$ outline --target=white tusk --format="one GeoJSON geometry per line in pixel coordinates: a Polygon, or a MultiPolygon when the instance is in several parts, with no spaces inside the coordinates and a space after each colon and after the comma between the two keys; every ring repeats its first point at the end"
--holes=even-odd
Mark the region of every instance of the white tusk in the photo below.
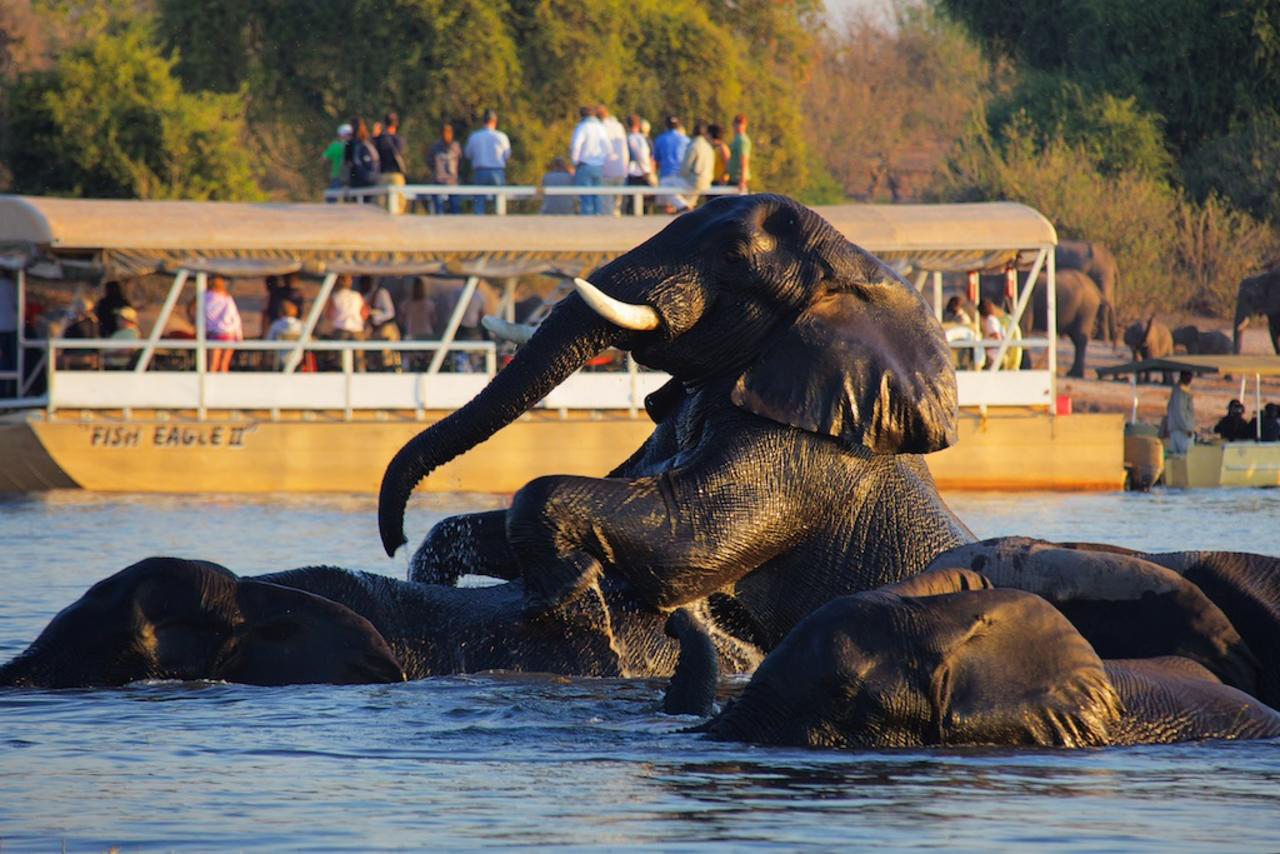
{"type": "Polygon", "coordinates": [[[496,316],[484,316],[481,321],[482,325],[493,334],[501,339],[521,345],[525,343],[531,338],[537,327],[527,324],[512,324],[496,316]]]}
{"type": "Polygon", "coordinates": [[[649,306],[626,303],[605,294],[585,279],[574,278],[574,284],[580,294],[590,307],[607,320],[621,328],[637,331],[652,331],[660,326],[660,319],[656,311],[649,306]]]}

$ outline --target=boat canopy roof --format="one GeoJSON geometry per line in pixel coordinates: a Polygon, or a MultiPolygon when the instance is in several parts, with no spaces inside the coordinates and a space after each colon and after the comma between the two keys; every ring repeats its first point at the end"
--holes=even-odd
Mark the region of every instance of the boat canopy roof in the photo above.
{"type": "Polygon", "coordinates": [[[1100,377],[1159,371],[1166,372],[1185,371],[1197,374],[1280,376],[1280,356],[1236,355],[1188,355],[1128,362],[1114,366],[1100,368],[1096,371],[1100,377]]]}
{"type": "MultiPolygon", "coordinates": [[[[426,268],[437,261],[444,272],[500,277],[545,271],[558,267],[581,273],[638,245],[672,222],[666,215],[588,219],[557,216],[432,216],[394,215],[375,205],[103,200],[0,196],[0,253],[10,266],[25,261],[34,274],[50,277],[95,271],[115,275],[139,275],[202,261],[296,262],[309,272],[324,272],[327,266],[388,274],[387,266],[426,268]]],[[[1011,260],[1024,265],[1042,248],[1057,244],[1055,228],[1033,208],[1009,202],[948,205],[840,205],[814,209],[853,242],[889,262],[904,262],[918,269],[952,271],[1002,268],[1011,260]]]]}

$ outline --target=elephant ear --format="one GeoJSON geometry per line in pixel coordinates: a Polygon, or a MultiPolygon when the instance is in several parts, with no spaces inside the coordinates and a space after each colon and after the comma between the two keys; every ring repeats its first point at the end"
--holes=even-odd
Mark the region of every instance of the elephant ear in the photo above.
{"type": "Polygon", "coordinates": [[[241,683],[264,685],[320,683],[356,684],[404,681],[404,673],[382,635],[363,617],[341,604],[307,592],[265,582],[241,579],[234,594],[240,619],[213,667],[212,678],[241,683]]]}
{"type": "Polygon", "coordinates": [[[885,271],[885,278],[877,283],[829,292],[804,309],[793,324],[780,330],[767,342],[762,354],[739,378],[731,394],[734,404],[765,418],[882,453],[929,453],[952,445],[956,437],[957,407],[956,381],[944,335],[917,292],[885,271]]]}

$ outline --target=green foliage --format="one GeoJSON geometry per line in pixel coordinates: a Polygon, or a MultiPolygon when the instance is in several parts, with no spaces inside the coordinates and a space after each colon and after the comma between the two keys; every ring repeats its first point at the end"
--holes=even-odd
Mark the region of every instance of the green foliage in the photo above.
{"type": "Polygon", "coordinates": [[[1172,226],[1173,303],[1197,313],[1230,318],[1234,313],[1237,287],[1240,280],[1265,268],[1266,259],[1274,259],[1280,248],[1280,233],[1273,227],[1257,221],[1211,195],[1202,205],[1180,200],[1175,211],[1172,226]]]}
{"type": "Polygon", "coordinates": [[[18,192],[116,197],[211,199],[253,198],[257,195],[241,140],[243,129],[241,96],[185,92],[171,73],[174,63],[155,47],[146,20],[137,18],[115,30],[107,29],[64,52],[50,70],[20,74],[9,94],[5,159],[12,172],[12,190],[18,192]]]}
{"type": "Polygon", "coordinates": [[[1187,188],[1199,199],[1218,193],[1232,204],[1248,212],[1255,217],[1280,225],[1280,114],[1271,109],[1254,114],[1248,119],[1234,123],[1227,132],[1211,140],[1186,161],[1184,171],[1187,188]]]}
{"type": "Polygon", "coordinates": [[[1158,179],[1167,179],[1173,170],[1174,160],[1165,147],[1161,116],[1140,110],[1134,97],[1119,98],[1107,93],[1090,93],[1078,84],[1060,76],[1032,73],[1023,76],[1012,92],[993,101],[988,113],[991,130],[999,136],[1016,115],[1030,120],[1029,127],[1039,143],[1049,140],[1061,140],[1070,146],[1084,149],[1104,174],[1113,175],[1132,172],[1158,179]]]}

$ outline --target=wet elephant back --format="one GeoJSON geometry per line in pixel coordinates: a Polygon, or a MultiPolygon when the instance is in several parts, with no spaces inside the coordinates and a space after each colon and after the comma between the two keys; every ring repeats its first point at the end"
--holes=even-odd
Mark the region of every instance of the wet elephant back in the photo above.
{"type": "Polygon", "coordinates": [[[1169,743],[1191,740],[1272,738],[1280,735],[1280,714],[1242,691],[1211,680],[1196,677],[1191,669],[1162,665],[1160,660],[1109,660],[1105,664],[1107,674],[1124,704],[1125,711],[1111,727],[1111,743],[1117,745],[1169,743]]]}

